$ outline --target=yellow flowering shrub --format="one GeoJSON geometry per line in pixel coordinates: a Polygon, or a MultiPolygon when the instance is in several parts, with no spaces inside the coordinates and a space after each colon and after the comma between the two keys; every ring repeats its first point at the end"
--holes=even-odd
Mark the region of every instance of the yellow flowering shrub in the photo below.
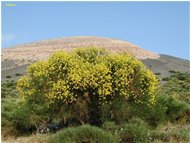
{"type": "MultiPolygon", "coordinates": [[[[27,70],[28,74],[27,76],[22,76],[17,83],[17,89],[20,95],[31,102],[35,102],[35,104],[43,103],[48,105],[51,110],[56,108],[57,112],[66,111],[67,106],[75,105],[80,106],[85,112],[85,117],[80,116],[84,114],[77,114],[80,118],[80,122],[83,122],[82,119],[89,120],[93,120],[100,118],[98,109],[100,111],[99,105],[108,102],[112,103],[113,100],[121,97],[130,102],[140,104],[153,105],[156,101],[155,94],[158,82],[154,74],[149,70],[138,60],[131,55],[127,54],[114,54],[108,53],[105,49],[97,48],[79,48],[71,53],[67,53],[62,51],[54,53],[48,60],[37,62],[29,66],[27,70]],[[83,108],[82,100],[84,102],[87,109],[83,108]],[[86,116],[89,111],[89,117],[86,116]],[[80,104],[76,103],[80,100],[80,104]]],[[[70,112],[69,117],[73,115],[70,112]]]]}
{"type": "Polygon", "coordinates": [[[134,100],[134,102],[138,103],[142,103],[155,104],[155,94],[157,86],[157,80],[154,74],[150,70],[146,69],[144,65],[138,60],[132,56],[128,54],[117,54],[113,55],[102,49],[95,48],[81,49],[79,48],[70,54],[61,51],[56,53],[50,57],[47,61],[40,61],[35,63],[28,67],[28,76],[24,76],[19,79],[17,84],[17,88],[21,96],[26,96],[36,94],[36,92],[40,92],[39,96],[43,96],[49,103],[60,102],[71,102],[77,100],[77,92],[81,94],[88,92],[91,96],[95,95],[104,98],[112,96],[112,97],[123,96],[127,99],[129,98],[134,100]]]}

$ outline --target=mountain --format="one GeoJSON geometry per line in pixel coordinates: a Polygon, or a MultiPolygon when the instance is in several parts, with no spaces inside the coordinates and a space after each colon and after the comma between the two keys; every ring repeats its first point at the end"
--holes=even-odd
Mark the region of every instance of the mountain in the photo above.
{"type": "Polygon", "coordinates": [[[158,75],[159,79],[160,78],[166,77],[170,75],[172,70],[183,72],[190,72],[190,61],[185,60],[170,56],[166,55],[161,55],[148,51],[128,42],[110,38],[90,36],[79,36],[77,37],[70,37],[54,39],[40,41],[16,46],[2,49],[1,57],[2,61],[1,63],[2,65],[2,80],[10,79],[13,80],[17,79],[22,74],[26,74],[26,67],[35,61],[47,59],[50,55],[56,51],[64,50],[70,53],[74,48],[83,47],[102,47],[114,53],[119,53],[128,52],[132,54],[143,62],[149,68],[158,75]]]}
{"type": "Polygon", "coordinates": [[[144,59],[148,58],[155,59],[159,57],[159,55],[158,54],[147,51],[139,47],[128,42],[123,41],[109,38],[90,36],[79,36],[77,37],[71,37],[55,39],[45,40],[37,42],[15,46],[16,47],[6,48],[2,50],[2,59],[6,59],[23,60],[21,59],[30,60],[39,60],[46,59],[51,54],[56,51],[63,50],[67,51],[69,52],[75,48],[82,47],[90,47],[94,46],[99,47],[103,47],[109,50],[109,51],[118,53],[125,52],[129,52],[134,55],[138,58],[140,59],[144,59]]]}

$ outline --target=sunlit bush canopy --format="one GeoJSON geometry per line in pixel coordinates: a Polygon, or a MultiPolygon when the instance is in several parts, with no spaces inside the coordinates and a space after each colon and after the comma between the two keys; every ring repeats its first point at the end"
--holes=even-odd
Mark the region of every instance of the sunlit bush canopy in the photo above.
{"type": "Polygon", "coordinates": [[[50,104],[57,104],[72,103],[76,101],[78,97],[83,96],[97,96],[100,101],[103,102],[110,100],[119,96],[123,96],[131,102],[140,103],[146,103],[150,105],[155,103],[155,94],[157,86],[157,80],[154,74],[150,70],[145,68],[145,67],[140,61],[129,54],[112,54],[105,50],[101,48],[80,48],[75,50],[70,54],[62,51],[54,53],[48,60],[44,61],[40,61],[35,63],[28,67],[27,71],[29,75],[20,77],[17,83],[17,89],[23,98],[28,99],[35,98],[50,104]]]}

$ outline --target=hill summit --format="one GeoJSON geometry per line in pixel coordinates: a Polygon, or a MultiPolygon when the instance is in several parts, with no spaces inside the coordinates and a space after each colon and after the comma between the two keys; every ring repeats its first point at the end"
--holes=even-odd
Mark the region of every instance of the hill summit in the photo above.
{"type": "Polygon", "coordinates": [[[139,59],[156,59],[160,57],[158,54],[145,50],[135,45],[128,42],[110,38],[99,37],[93,36],[78,36],[76,37],[72,37],[60,38],[54,39],[44,40],[37,42],[30,43],[2,49],[2,54],[1,56],[2,60],[8,59],[15,60],[28,60],[32,61],[41,60],[47,59],[53,52],[57,51],[64,50],[68,52],[72,51],[74,48],[83,47],[100,47],[105,48],[110,51],[115,53],[119,53],[128,52],[130,53],[139,59]]]}

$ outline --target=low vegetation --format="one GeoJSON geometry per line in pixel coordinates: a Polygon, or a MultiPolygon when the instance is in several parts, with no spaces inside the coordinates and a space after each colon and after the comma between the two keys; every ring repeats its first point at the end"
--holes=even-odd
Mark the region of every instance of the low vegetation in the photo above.
{"type": "Polygon", "coordinates": [[[9,75],[7,75],[6,78],[11,78],[11,76],[9,75]]]}
{"type": "Polygon", "coordinates": [[[97,127],[86,125],[82,125],[84,126],[74,127],[68,128],[64,130],[62,130],[58,132],[49,139],[49,142],[54,143],[61,143],[59,142],[68,143],[118,143],[119,141],[117,137],[112,135],[112,134],[101,129],[97,127]]]}
{"type": "Polygon", "coordinates": [[[172,76],[167,78],[167,82],[158,88],[158,82],[155,75],[149,70],[147,70],[143,64],[132,56],[126,54],[120,55],[112,55],[103,49],[91,48],[93,49],[78,49],[70,54],[63,52],[56,53],[46,61],[42,61],[35,63],[28,67],[28,76],[22,76],[17,83],[13,81],[2,82],[2,136],[4,140],[15,136],[19,142],[24,142],[79,143],[91,143],[108,142],[123,143],[127,142],[131,143],[152,142],[190,142],[190,84],[190,73],[171,72],[172,76]],[[30,136],[27,141],[26,136],[30,136]]]}
{"type": "Polygon", "coordinates": [[[16,73],[15,76],[22,76],[22,74],[18,73],[16,73]]]}

